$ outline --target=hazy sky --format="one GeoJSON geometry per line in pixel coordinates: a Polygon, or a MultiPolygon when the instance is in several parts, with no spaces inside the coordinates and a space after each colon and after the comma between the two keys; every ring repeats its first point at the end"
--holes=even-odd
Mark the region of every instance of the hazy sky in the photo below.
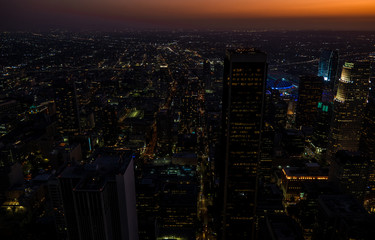
{"type": "Polygon", "coordinates": [[[250,28],[319,29],[375,30],[375,0],[6,0],[0,0],[1,27],[14,26],[22,27],[63,25],[79,27],[92,26],[107,26],[112,24],[118,26],[141,26],[182,27],[250,28]]]}

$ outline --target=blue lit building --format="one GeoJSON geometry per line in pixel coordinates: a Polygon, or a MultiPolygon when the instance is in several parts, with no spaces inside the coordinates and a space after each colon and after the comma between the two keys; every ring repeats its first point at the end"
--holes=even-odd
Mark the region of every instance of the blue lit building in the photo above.
{"type": "Polygon", "coordinates": [[[331,89],[335,83],[335,79],[337,75],[338,67],[338,51],[334,50],[323,50],[321,54],[319,63],[318,72],[318,76],[323,77],[326,84],[327,83],[331,89]]]}

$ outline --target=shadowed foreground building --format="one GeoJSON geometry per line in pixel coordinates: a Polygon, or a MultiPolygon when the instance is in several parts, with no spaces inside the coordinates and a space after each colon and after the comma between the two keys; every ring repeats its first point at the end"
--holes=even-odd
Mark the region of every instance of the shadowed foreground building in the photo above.
{"type": "Polygon", "coordinates": [[[137,220],[135,197],[134,170],[134,166],[133,159],[120,156],[104,156],[98,158],[93,164],[89,164],[77,166],[68,166],[58,177],[58,181],[60,186],[65,217],[69,240],[78,239],[76,240],[93,239],[101,240],[110,239],[129,240],[138,239],[137,220]]]}
{"type": "Polygon", "coordinates": [[[223,130],[223,141],[225,154],[224,162],[221,163],[220,182],[222,184],[223,203],[221,239],[254,239],[256,220],[255,214],[257,193],[257,180],[258,168],[260,161],[260,154],[261,132],[262,126],[267,69],[266,54],[254,49],[237,49],[235,50],[227,50],[224,65],[223,110],[222,122],[223,130]]]}
{"type": "Polygon", "coordinates": [[[335,182],[339,183],[343,191],[344,192],[353,196],[362,204],[364,199],[366,188],[368,183],[369,171],[369,159],[359,152],[338,151],[330,165],[329,180],[335,182]]]}
{"type": "Polygon", "coordinates": [[[322,98],[323,86],[323,78],[311,75],[309,76],[300,76],[299,90],[298,97],[296,116],[296,122],[297,126],[311,126],[315,123],[316,117],[317,107],[322,98]]]}
{"type": "Polygon", "coordinates": [[[321,195],[318,199],[318,213],[316,219],[316,227],[314,230],[313,240],[329,240],[333,239],[338,240],[369,240],[374,238],[375,230],[374,231],[375,218],[373,215],[369,215],[353,196],[347,195],[321,195]]]}

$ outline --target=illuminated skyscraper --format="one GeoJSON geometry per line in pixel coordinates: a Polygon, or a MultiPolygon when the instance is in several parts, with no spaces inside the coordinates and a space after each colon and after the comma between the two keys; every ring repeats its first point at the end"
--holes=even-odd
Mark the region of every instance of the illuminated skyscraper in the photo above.
{"type": "Polygon", "coordinates": [[[337,91],[334,100],[334,106],[330,137],[329,142],[329,147],[327,153],[328,161],[331,161],[335,153],[339,150],[358,151],[363,119],[363,112],[365,108],[368,97],[369,88],[370,66],[369,62],[365,61],[352,63],[346,62],[343,67],[341,76],[338,82],[337,91]]]}
{"type": "Polygon", "coordinates": [[[318,72],[318,76],[323,77],[324,81],[332,88],[335,82],[336,76],[337,76],[338,66],[338,51],[334,50],[323,50],[320,57],[318,72]]]}
{"type": "Polygon", "coordinates": [[[234,50],[227,50],[224,65],[223,110],[222,121],[223,127],[224,161],[220,164],[222,168],[221,177],[223,200],[222,239],[253,239],[256,219],[255,215],[257,191],[257,182],[258,168],[260,161],[260,154],[261,132],[262,127],[266,80],[267,71],[266,54],[254,49],[238,49],[234,50]]]}

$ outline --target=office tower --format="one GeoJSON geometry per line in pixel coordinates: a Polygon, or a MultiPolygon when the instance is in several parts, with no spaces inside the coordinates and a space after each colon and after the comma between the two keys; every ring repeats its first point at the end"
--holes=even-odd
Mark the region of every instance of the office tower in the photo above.
{"type": "Polygon", "coordinates": [[[322,99],[323,87],[323,81],[321,77],[313,76],[300,76],[300,80],[299,85],[297,106],[296,117],[296,126],[312,126],[315,122],[316,113],[318,104],[322,99]]]}
{"type": "Polygon", "coordinates": [[[302,131],[301,130],[291,129],[285,129],[282,133],[282,145],[284,152],[285,155],[289,157],[296,158],[297,158],[301,157],[305,149],[305,137],[302,131]]]}
{"type": "Polygon", "coordinates": [[[145,164],[143,167],[143,176],[137,184],[137,196],[138,218],[140,222],[139,229],[140,239],[195,239],[197,226],[197,212],[199,212],[198,203],[199,184],[195,165],[179,165],[173,164],[171,160],[166,158],[154,159],[153,164],[145,164]]]}
{"type": "Polygon", "coordinates": [[[365,108],[368,97],[369,88],[370,66],[369,62],[365,61],[353,63],[346,62],[343,67],[340,79],[338,81],[337,92],[334,99],[333,116],[331,124],[331,130],[329,140],[329,148],[327,151],[327,160],[331,161],[335,153],[339,150],[358,151],[362,124],[363,122],[363,112],[365,108]]]}
{"type": "Polygon", "coordinates": [[[159,195],[161,192],[160,185],[156,179],[150,178],[144,178],[138,181],[136,186],[137,196],[136,203],[137,201],[137,210],[138,222],[139,226],[138,229],[139,239],[152,240],[156,239],[156,231],[157,216],[159,216],[160,203],[159,199],[159,195]]]}
{"type": "Polygon", "coordinates": [[[371,70],[372,70],[370,81],[370,88],[369,93],[368,102],[365,109],[363,126],[361,139],[360,146],[360,150],[367,155],[370,161],[369,170],[369,175],[367,192],[365,198],[365,207],[369,212],[374,213],[375,211],[375,117],[374,119],[375,113],[375,76],[374,72],[375,70],[374,65],[375,61],[375,53],[370,54],[370,58],[372,66],[371,70]]]}
{"type": "Polygon", "coordinates": [[[365,109],[364,117],[364,121],[362,133],[360,146],[360,150],[367,155],[370,161],[369,170],[368,188],[367,191],[368,191],[365,198],[365,206],[370,212],[375,213],[375,117],[374,119],[375,113],[375,97],[372,90],[370,92],[368,102],[365,109]]]}
{"type": "Polygon", "coordinates": [[[318,72],[318,76],[323,77],[325,83],[332,89],[335,83],[336,75],[337,77],[338,65],[338,51],[334,50],[323,50],[321,54],[319,63],[318,72]]]}
{"type": "Polygon", "coordinates": [[[317,111],[316,120],[314,126],[314,130],[311,141],[312,150],[314,151],[315,155],[315,157],[319,160],[323,160],[324,157],[325,159],[328,142],[328,138],[330,131],[330,126],[332,114],[333,108],[332,110],[333,104],[331,103],[327,103],[319,102],[317,107],[317,111]]]}
{"type": "Polygon", "coordinates": [[[338,151],[335,156],[334,160],[331,162],[329,174],[329,181],[338,182],[341,186],[343,191],[348,194],[352,195],[359,200],[362,205],[363,202],[366,188],[368,183],[369,163],[368,159],[359,152],[338,151]]]}
{"type": "Polygon", "coordinates": [[[55,94],[56,112],[58,123],[58,129],[60,133],[67,137],[75,134],[80,132],[79,110],[78,105],[77,99],[76,86],[74,80],[70,78],[67,79],[63,78],[58,78],[53,82],[53,86],[55,90],[55,94]]]}
{"type": "Polygon", "coordinates": [[[91,164],[76,166],[68,166],[58,177],[67,229],[68,239],[96,239],[100,240],[111,239],[116,239],[127,240],[138,239],[134,176],[134,166],[133,159],[124,155],[111,155],[103,153],[91,164]]]}
{"type": "Polygon", "coordinates": [[[256,220],[255,214],[257,191],[257,183],[258,167],[260,160],[261,133],[262,127],[266,80],[267,71],[266,54],[254,49],[245,49],[227,50],[224,64],[223,109],[222,121],[224,152],[224,161],[220,164],[222,169],[220,179],[223,188],[222,239],[253,239],[256,220]]]}

